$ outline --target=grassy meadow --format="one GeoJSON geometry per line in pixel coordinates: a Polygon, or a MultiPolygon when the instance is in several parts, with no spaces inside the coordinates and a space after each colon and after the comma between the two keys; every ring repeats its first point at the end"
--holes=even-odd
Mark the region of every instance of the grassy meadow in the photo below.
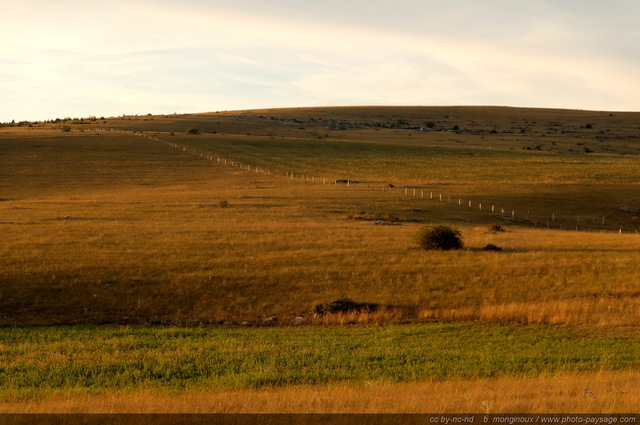
{"type": "MultiPolygon", "coordinates": [[[[638,363],[637,327],[640,319],[640,249],[638,125],[640,114],[500,108],[321,108],[113,118],[67,122],[72,131],[61,131],[59,122],[0,128],[0,346],[2,411],[113,411],[124,396],[139,401],[125,411],[161,411],[169,393],[217,400],[193,408],[200,411],[390,411],[378,401],[397,390],[407,400],[402,411],[562,411],[630,411],[638,400],[611,388],[633,379],[638,363]],[[422,225],[445,223],[461,229],[466,249],[454,252],[420,251],[411,239],[422,225]],[[344,297],[381,305],[375,312],[314,315],[314,306],[344,297]],[[585,395],[586,381],[595,383],[610,396],[595,403],[585,395]],[[513,395],[478,400],[489,382],[513,395]],[[450,394],[427,405],[409,394],[433,391],[450,394]],[[461,399],[443,389],[455,382],[476,395],[461,399]],[[299,391],[307,400],[287,408],[288,391],[299,391]],[[232,408],[233,400],[247,396],[256,405],[232,408]],[[101,128],[143,131],[148,138],[101,128]],[[498,252],[482,250],[489,243],[503,248],[498,252]],[[360,184],[333,184],[335,179],[349,179],[360,184]],[[189,127],[199,128],[200,135],[185,135],[189,127]],[[188,151],[177,150],[161,142],[176,143],[188,151]],[[562,395],[554,380],[567,383],[562,395]],[[374,218],[391,224],[376,226],[374,218]]],[[[189,402],[177,403],[167,409],[188,410],[189,402]]]]}
{"type": "MultiPolygon", "coordinates": [[[[293,411],[327,411],[318,405],[336,405],[338,395],[328,396],[327,389],[338,388],[344,403],[354,403],[354,391],[390,393],[398,388],[404,397],[394,397],[413,412],[454,411],[455,406],[476,411],[493,413],[514,410],[514,399],[500,387],[536,381],[549,383],[556,376],[556,386],[564,392],[563,401],[554,400],[540,405],[566,408],[569,400],[583,407],[609,410],[614,406],[629,408],[638,401],[638,394],[627,384],[614,389],[604,387],[601,382],[605,376],[619,383],[638,375],[633,369],[640,355],[637,336],[594,335],[589,332],[548,326],[482,325],[463,323],[331,327],[319,332],[316,327],[220,328],[132,327],[69,327],[14,329],[3,331],[0,342],[4,352],[2,412],[36,409],[44,392],[55,411],[62,404],[80,400],[103,412],[100,399],[116,396],[129,412],[137,408],[130,400],[142,400],[142,406],[159,402],[166,393],[185,400],[163,401],[162,411],[181,411],[189,398],[201,400],[187,411],[207,412],[218,403],[227,403],[226,412],[257,412],[290,411],[282,392],[320,390],[309,401],[297,401],[293,411]],[[492,390],[484,395],[446,392],[451,407],[436,406],[429,400],[436,389],[451,385],[452,381],[473,387],[483,386],[492,390]],[[239,393],[251,398],[274,393],[271,405],[232,403],[239,393]],[[585,390],[597,395],[595,399],[585,395],[585,390]],[[593,376],[592,382],[586,382],[586,376],[593,376]]],[[[376,403],[350,406],[356,411],[390,410],[378,394],[376,403]]],[[[521,411],[532,411],[520,400],[521,411]]]]}

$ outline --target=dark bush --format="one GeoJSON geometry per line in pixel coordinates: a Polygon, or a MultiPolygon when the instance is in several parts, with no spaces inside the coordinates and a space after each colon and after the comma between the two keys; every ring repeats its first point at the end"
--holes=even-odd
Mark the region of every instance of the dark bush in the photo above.
{"type": "Polygon", "coordinates": [[[500,251],[503,249],[495,245],[490,243],[491,244],[487,244],[484,248],[483,246],[483,250],[488,251],[500,251]]]}
{"type": "Polygon", "coordinates": [[[415,236],[415,240],[419,246],[426,250],[456,250],[464,247],[460,231],[449,226],[443,225],[437,225],[435,226],[426,226],[419,230],[415,236]]]}
{"type": "Polygon", "coordinates": [[[492,233],[506,232],[506,230],[501,226],[497,224],[492,224],[493,225],[490,225],[488,230],[491,234],[492,233]]]}
{"type": "Polygon", "coordinates": [[[372,312],[378,309],[379,305],[374,303],[367,303],[357,302],[346,297],[343,297],[330,303],[318,304],[314,306],[314,313],[318,314],[333,313],[363,312],[372,312]]]}
{"type": "Polygon", "coordinates": [[[192,128],[188,128],[186,131],[187,134],[197,134],[199,133],[199,129],[194,127],[190,127],[192,128]]]}

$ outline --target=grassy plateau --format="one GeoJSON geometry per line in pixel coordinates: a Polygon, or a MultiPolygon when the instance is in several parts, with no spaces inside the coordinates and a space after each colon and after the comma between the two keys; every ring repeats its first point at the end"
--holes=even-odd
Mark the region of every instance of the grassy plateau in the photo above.
{"type": "Polygon", "coordinates": [[[67,120],[0,127],[0,355],[0,411],[9,412],[188,412],[548,412],[636,412],[640,399],[630,384],[638,379],[640,304],[640,114],[482,107],[364,108],[312,108],[67,120]],[[451,252],[419,250],[412,237],[426,224],[448,224],[460,229],[466,248],[451,252]],[[315,315],[314,306],[346,297],[380,306],[374,310],[315,315]],[[488,243],[502,250],[484,250],[488,243]]]}

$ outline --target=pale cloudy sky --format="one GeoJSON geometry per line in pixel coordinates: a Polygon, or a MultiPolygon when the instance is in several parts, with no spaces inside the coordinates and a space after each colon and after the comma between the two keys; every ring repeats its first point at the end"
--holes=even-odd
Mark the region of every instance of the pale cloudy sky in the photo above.
{"type": "Polygon", "coordinates": [[[41,120],[62,117],[210,111],[273,107],[343,105],[498,105],[610,110],[640,110],[640,0],[266,0],[3,0],[0,22],[0,121],[41,120]]]}

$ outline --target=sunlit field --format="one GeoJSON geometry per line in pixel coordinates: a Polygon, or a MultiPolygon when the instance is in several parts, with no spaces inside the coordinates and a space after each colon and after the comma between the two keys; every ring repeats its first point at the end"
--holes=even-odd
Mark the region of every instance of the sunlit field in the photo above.
{"type": "Polygon", "coordinates": [[[640,222],[638,114],[544,110],[355,108],[237,112],[186,116],[122,117],[72,123],[67,133],[56,123],[0,128],[0,320],[3,383],[0,395],[9,411],[116,411],[119,397],[132,397],[123,411],[187,411],[190,404],[179,397],[169,406],[163,400],[176,390],[183,397],[214,397],[192,408],[197,411],[390,411],[376,400],[398,390],[401,411],[561,411],[574,404],[576,411],[607,412],[633,410],[638,401],[625,392],[593,402],[582,387],[590,380],[609,395],[615,386],[634,379],[639,344],[635,336],[640,318],[640,222]],[[423,251],[412,241],[416,231],[426,224],[448,224],[460,229],[466,247],[456,252],[423,251]],[[314,306],[344,298],[378,305],[377,310],[315,315],[314,306]],[[490,378],[509,396],[478,399],[490,378]],[[440,391],[445,395],[426,405],[407,394],[440,391]],[[234,396],[254,400],[248,408],[232,409],[234,396]],[[298,391],[304,401],[285,407],[289,391],[298,391]],[[453,384],[467,388],[468,398],[451,396],[453,384]],[[107,345],[114,358],[91,362],[107,345]],[[333,129],[345,122],[367,123],[357,128],[333,129]],[[147,138],[127,132],[104,131],[112,128],[143,131],[147,138]],[[454,353],[441,338],[466,347],[454,353]],[[554,380],[568,383],[561,397],[554,380]],[[100,335],[104,343],[93,345],[90,335],[100,335]],[[436,129],[414,129],[432,122],[436,129]],[[489,243],[502,250],[484,250],[489,243]],[[337,347],[333,358],[326,347],[337,347]],[[200,134],[185,134],[193,126],[200,134]]]}

